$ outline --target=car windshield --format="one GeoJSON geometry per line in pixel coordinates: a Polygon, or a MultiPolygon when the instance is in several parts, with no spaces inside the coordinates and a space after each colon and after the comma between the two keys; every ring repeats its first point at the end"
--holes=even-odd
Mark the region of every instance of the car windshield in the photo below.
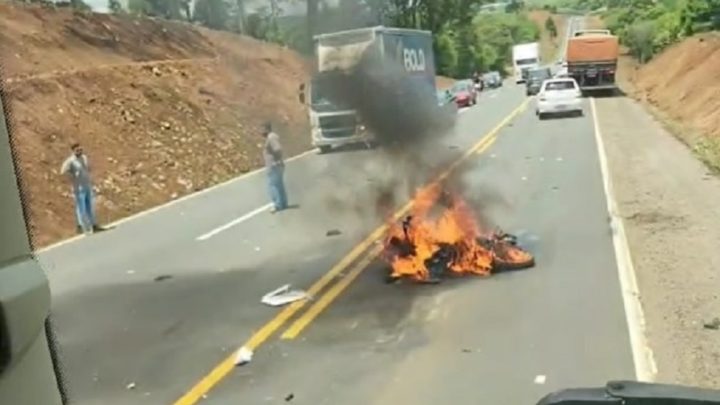
{"type": "Polygon", "coordinates": [[[527,58],[523,59],[520,59],[516,60],[516,64],[519,65],[523,65],[534,64],[538,62],[538,59],[536,58],[527,58]]]}
{"type": "Polygon", "coordinates": [[[570,90],[575,89],[575,84],[571,81],[568,80],[564,81],[556,81],[546,82],[545,87],[545,91],[549,91],[570,90]]]}
{"type": "Polygon", "coordinates": [[[529,76],[532,80],[542,80],[551,77],[551,74],[549,69],[536,69],[538,70],[534,70],[530,71],[529,76]]]}

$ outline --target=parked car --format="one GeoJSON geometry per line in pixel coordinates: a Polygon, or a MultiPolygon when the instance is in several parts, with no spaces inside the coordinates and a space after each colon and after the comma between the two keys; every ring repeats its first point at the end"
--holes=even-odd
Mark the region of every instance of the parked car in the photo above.
{"type": "Polygon", "coordinates": [[[553,78],[544,81],[537,96],[536,107],[536,114],[540,120],[552,114],[562,114],[571,113],[581,116],[583,115],[582,98],[582,93],[578,84],[573,78],[553,78]]]}
{"type": "Polygon", "coordinates": [[[455,83],[451,89],[451,91],[455,99],[455,101],[458,107],[468,107],[476,104],[477,100],[477,93],[474,87],[472,80],[462,80],[455,83]]]}
{"type": "Polygon", "coordinates": [[[543,82],[548,79],[552,78],[551,68],[547,67],[540,67],[542,68],[533,69],[528,72],[528,77],[526,81],[526,94],[528,96],[537,94],[539,92],[543,82]]]}

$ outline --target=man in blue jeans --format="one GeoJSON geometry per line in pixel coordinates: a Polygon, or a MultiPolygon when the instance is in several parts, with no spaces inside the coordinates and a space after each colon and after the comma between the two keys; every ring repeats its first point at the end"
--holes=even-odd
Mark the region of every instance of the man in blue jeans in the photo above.
{"type": "Polygon", "coordinates": [[[93,192],[88,159],[79,143],[75,143],[71,145],[72,154],[63,163],[61,170],[61,174],[65,176],[70,180],[72,187],[75,204],[78,233],[89,233],[104,230],[96,224],[94,212],[93,192]]]}
{"type": "Polygon", "coordinates": [[[269,191],[273,206],[270,212],[274,213],[288,208],[288,204],[284,180],[284,169],[285,167],[282,154],[282,148],[279,140],[279,136],[273,131],[271,123],[266,123],[263,128],[262,134],[265,139],[263,150],[263,155],[266,171],[267,169],[269,191]]]}

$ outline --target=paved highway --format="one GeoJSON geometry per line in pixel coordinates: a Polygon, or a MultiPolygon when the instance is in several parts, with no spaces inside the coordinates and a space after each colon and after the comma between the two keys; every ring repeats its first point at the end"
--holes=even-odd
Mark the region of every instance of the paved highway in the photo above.
{"type": "Polygon", "coordinates": [[[116,229],[42,252],[39,257],[50,277],[66,378],[72,395],[81,404],[168,404],[189,393],[178,405],[206,394],[205,404],[273,404],[293,392],[295,404],[437,403],[440,399],[461,403],[532,403],[548,390],[568,386],[602,383],[610,378],[631,378],[634,373],[589,105],[585,117],[541,121],[534,116],[531,103],[523,110],[523,89],[512,85],[483,95],[477,106],[459,115],[455,137],[447,142],[459,155],[478,143],[514,111],[520,111],[468,157],[464,178],[467,187],[475,191],[487,215],[509,231],[518,232],[530,244],[539,265],[531,270],[485,279],[464,279],[436,287],[384,285],[381,263],[339,269],[336,265],[351,252],[356,263],[365,261],[363,249],[354,248],[380,223],[358,215],[327,210],[326,197],[354,190],[358,199],[374,174],[366,167],[375,151],[349,151],[326,155],[309,154],[289,163],[288,184],[297,209],[274,215],[257,209],[266,205],[262,173],[250,176],[119,225],[116,229]],[[274,318],[280,310],[260,304],[262,294],[288,282],[306,290],[330,270],[340,274],[309,303],[285,320],[274,318]],[[217,368],[201,387],[192,387],[250,337],[257,350],[252,364],[232,370],[217,368]],[[311,321],[292,339],[280,338],[296,319],[311,321]],[[312,320],[305,312],[318,302],[329,305],[312,320]],[[337,289],[353,271],[360,272],[343,292],[337,289]],[[341,230],[340,236],[326,237],[329,229],[341,230]],[[339,296],[329,303],[327,292],[339,296]],[[162,274],[173,278],[154,282],[162,274]]]}
{"type": "Polygon", "coordinates": [[[384,284],[385,267],[371,256],[379,223],[371,214],[373,185],[389,175],[376,151],[344,151],[327,155],[307,154],[288,163],[288,192],[298,208],[274,215],[267,212],[264,172],[250,175],[119,224],[116,229],[42,251],[38,256],[50,277],[65,377],[75,404],[254,404],[291,402],[297,404],[435,404],[441,401],[460,404],[531,404],[553,389],[582,385],[602,385],[606,380],[636,376],[608,216],[591,103],[588,99],[584,117],[538,121],[522,87],[509,85],[483,94],[477,106],[460,113],[454,135],[432,154],[439,160],[462,161],[463,182],[477,208],[508,231],[517,233],[537,257],[535,269],[484,279],[468,278],[434,286],[384,284]],[[260,304],[261,295],[286,283],[315,292],[315,300],[278,309],[260,304]],[[232,353],[243,344],[255,348],[254,360],[244,367],[232,368],[232,353]],[[327,230],[340,230],[340,236],[326,236],[327,230]],[[347,210],[351,203],[363,209],[347,210]]]}

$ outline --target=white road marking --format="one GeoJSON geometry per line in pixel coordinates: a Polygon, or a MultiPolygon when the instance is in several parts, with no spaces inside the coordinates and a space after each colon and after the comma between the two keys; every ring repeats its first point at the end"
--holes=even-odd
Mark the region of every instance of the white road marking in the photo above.
{"type": "Polygon", "coordinates": [[[197,241],[203,241],[208,239],[245,221],[262,212],[269,210],[273,205],[270,203],[268,203],[233,220],[206,233],[196,238],[197,241]]]}
{"type": "MultiPolygon", "coordinates": [[[[259,168],[228,180],[224,182],[184,196],[157,206],[148,209],[120,219],[104,226],[109,227],[115,227],[127,222],[137,219],[141,217],[169,207],[181,202],[186,201],[199,196],[224,187],[251,176],[256,175],[264,171],[264,168],[259,168]]],[[[78,240],[84,237],[84,235],[79,235],[58,242],[54,244],[35,250],[35,253],[42,253],[51,250],[78,240]]],[[[292,157],[286,160],[286,163],[305,157],[317,151],[312,149],[292,157]]]]}
{"type": "Polygon", "coordinates": [[[534,380],[534,383],[537,384],[545,384],[546,380],[546,376],[544,375],[537,375],[534,380]]]}
{"type": "Polygon", "coordinates": [[[607,206],[613,232],[613,242],[626,317],[636,376],[637,380],[650,382],[654,381],[657,371],[654,355],[645,335],[646,323],[639,295],[636,276],[634,269],[623,222],[615,200],[607,162],[606,154],[599,123],[596,106],[595,99],[590,98],[594,126],[594,130],[603,182],[607,202],[607,206]]]}

